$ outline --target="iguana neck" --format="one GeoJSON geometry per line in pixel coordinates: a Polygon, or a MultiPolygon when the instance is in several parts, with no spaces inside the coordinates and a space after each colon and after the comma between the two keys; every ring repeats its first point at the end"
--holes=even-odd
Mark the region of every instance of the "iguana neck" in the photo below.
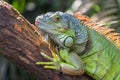
{"type": "Polygon", "coordinates": [[[79,13],[75,13],[74,15],[79,21],[80,19],[80,23],[84,25],[88,28],[92,29],[98,32],[107,38],[112,42],[114,43],[112,44],[115,44],[119,49],[120,47],[120,37],[118,33],[114,32],[114,29],[106,28],[106,26],[105,25],[101,25],[98,23],[93,21],[93,20],[86,16],[78,14],[80,13],[78,12],[79,13]]]}

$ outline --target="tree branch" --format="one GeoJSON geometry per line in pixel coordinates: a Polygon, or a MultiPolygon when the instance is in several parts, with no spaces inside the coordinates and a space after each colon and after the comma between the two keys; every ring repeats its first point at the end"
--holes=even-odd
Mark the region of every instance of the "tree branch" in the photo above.
{"type": "Polygon", "coordinates": [[[18,66],[23,68],[33,75],[34,75],[37,80],[90,80],[88,76],[85,75],[81,76],[71,76],[65,75],[57,71],[53,70],[47,70],[43,69],[43,67],[35,65],[35,62],[40,61],[45,61],[39,53],[41,51],[49,55],[51,54],[51,50],[52,50],[49,46],[49,45],[44,39],[41,35],[39,29],[38,31],[37,27],[30,23],[16,10],[10,5],[7,3],[3,1],[0,1],[0,55],[4,56],[5,57],[13,62],[18,65],[18,66]]]}

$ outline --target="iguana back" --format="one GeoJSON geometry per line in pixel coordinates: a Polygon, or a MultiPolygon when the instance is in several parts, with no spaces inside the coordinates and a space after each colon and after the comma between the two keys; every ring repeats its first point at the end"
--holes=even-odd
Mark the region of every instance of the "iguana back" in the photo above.
{"type": "Polygon", "coordinates": [[[83,56],[82,54],[82,59],[86,66],[86,73],[93,77],[97,80],[120,80],[120,67],[119,69],[120,65],[120,38],[119,34],[114,32],[114,29],[105,28],[104,26],[99,24],[95,22],[89,18],[88,17],[79,15],[79,13],[75,13],[74,16],[78,19],[79,19],[81,23],[87,27],[89,35],[89,50],[87,50],[87,51],[83,56]]]}

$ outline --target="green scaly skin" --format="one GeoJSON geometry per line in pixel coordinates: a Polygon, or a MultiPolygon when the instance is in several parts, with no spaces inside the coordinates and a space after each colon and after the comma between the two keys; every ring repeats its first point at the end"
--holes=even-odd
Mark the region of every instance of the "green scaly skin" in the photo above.
{"type": "Polygon", "coordinates": [[[56,13],[49,12],[44,15],[38,16],[36,19],[36,23],[35,23],[39,29],[47,34],[51,39],[55,41],[55,43],[59,45],[60,46],[58,55],[53,53],[53,58],[52,58],[41,52],[41,53],[45,58],[50,60],[52,62],[36,62],[37,65],[44,65],[44,68],[53,69],[58,70],[66,74],[73,75],[81,75],[85,72],[92,77],[97,80],[120,80],[120,49],[104,36],[100,34],[100,33],[81,24],[80,20],[77,19],[73,16],[69,14],[61,12],[54,12],[56,13]],[[86,46],[88,46],[88,42],[90,44],[89,46],[89,50],[88,48],[86,52],[86,46]]]}

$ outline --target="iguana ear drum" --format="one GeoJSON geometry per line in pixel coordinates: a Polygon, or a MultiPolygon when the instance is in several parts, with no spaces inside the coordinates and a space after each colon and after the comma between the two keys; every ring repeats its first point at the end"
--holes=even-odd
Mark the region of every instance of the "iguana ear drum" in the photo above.
{"type": "Polygon", "coordinates": [[[63,47],[67,47],[68,48],[72,46],[74,42],[74,38],[71,36],[66,35],[62,35],[57,38],[59,38],[59,42],[57,42],[63,46],[63,47]]]}
{"type": "Polygon", "coordinates": [[[68,36],[64,39],[64,43],[63,41],[65,47],[71,47],[73,45],[74,41],[74,40],[72,36],[68,36]]]}

